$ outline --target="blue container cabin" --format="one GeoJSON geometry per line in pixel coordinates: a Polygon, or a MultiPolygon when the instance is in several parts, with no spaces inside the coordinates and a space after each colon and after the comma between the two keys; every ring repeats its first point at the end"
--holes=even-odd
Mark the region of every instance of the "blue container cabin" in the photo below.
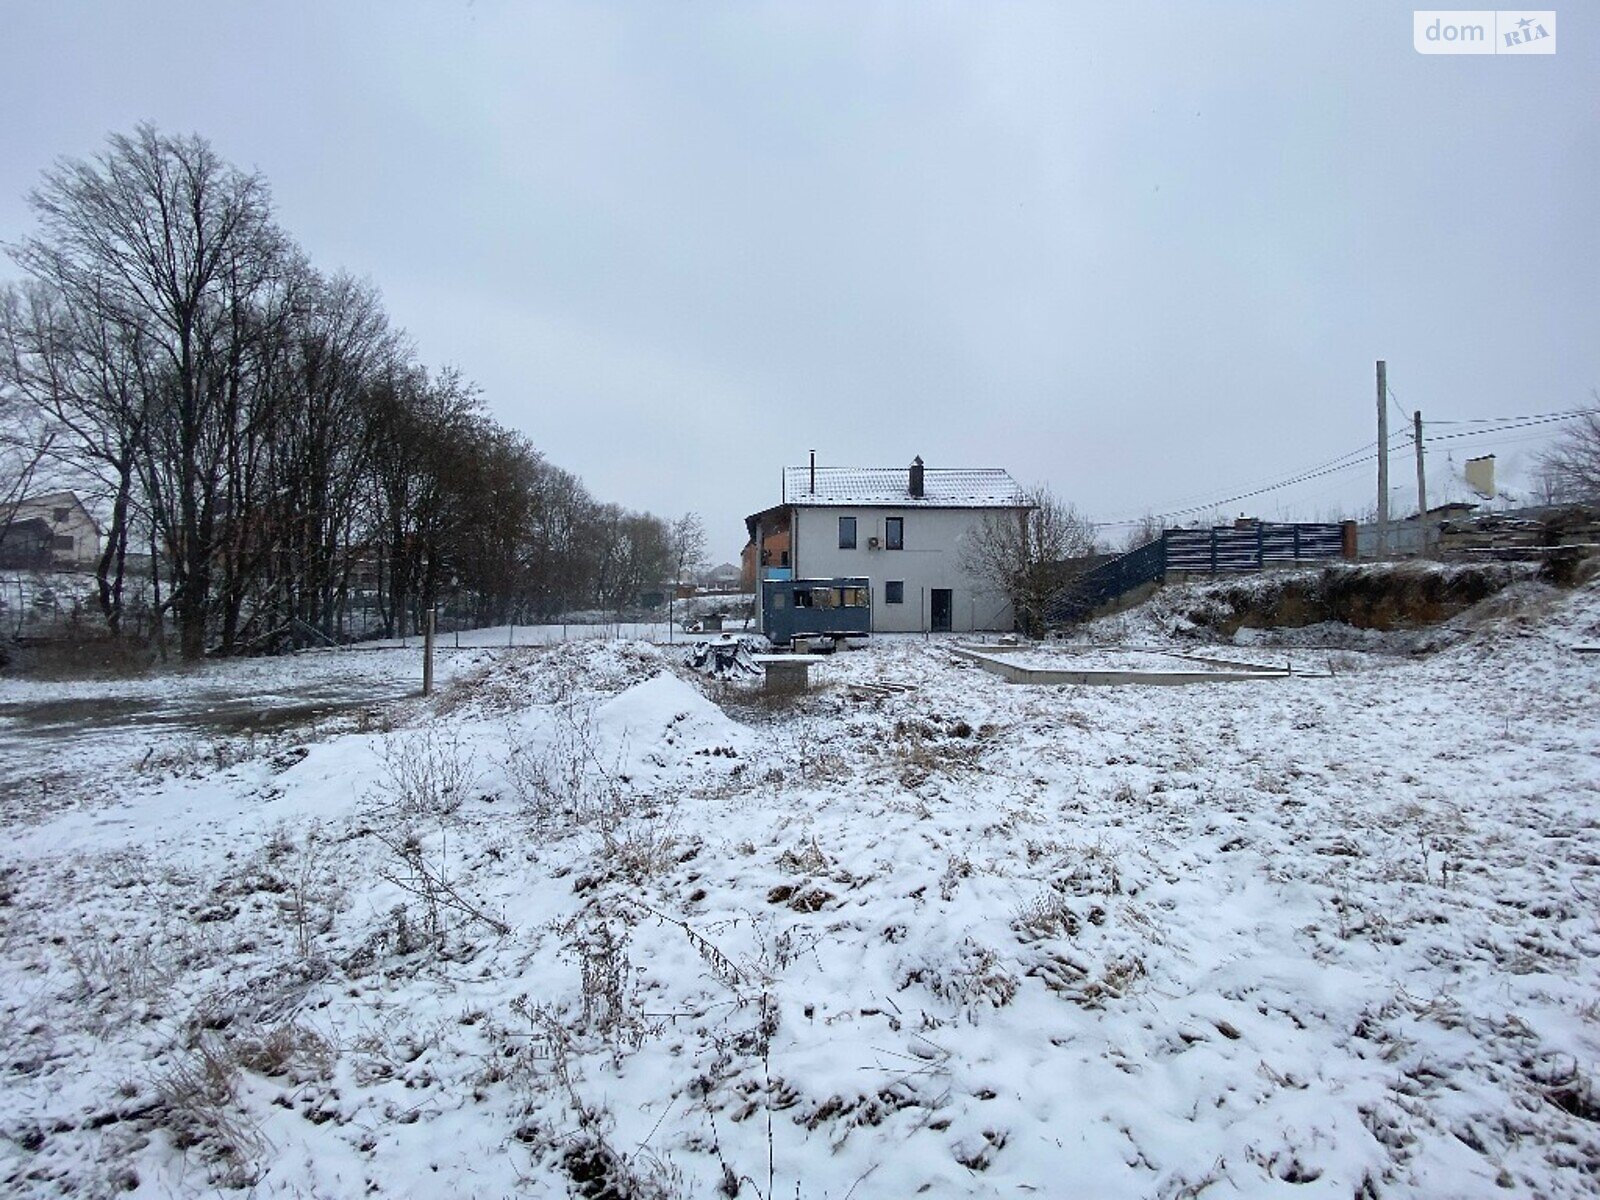
{"type": "Polygon", "coordinates": [[[812,579],[765,579],[761,581],[762,631],[774,645],[788,645],[798,636],[867,637],[871,628],[871,592],[869,580],[863,576],[812,579]]]}

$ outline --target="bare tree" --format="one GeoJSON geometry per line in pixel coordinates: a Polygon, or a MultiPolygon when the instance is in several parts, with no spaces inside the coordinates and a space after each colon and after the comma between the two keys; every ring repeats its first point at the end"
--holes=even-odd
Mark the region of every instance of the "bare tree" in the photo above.
{"type": "Polygon", "coordinates": [[[447,594],[458,610],[484,621],[598,606],[620,612],[647,587],[701,562],[704,531],[692,513],[672,530],[660,518],[596,501],[576,477],[547,463],[529,441],[488,419],[473,386],[458,371],[424,369],[368,284],[317,273],[274,221],[265,180],[227,165],[199,136],[173,137],[143,125],[90,160],[60,160],[28,199],[39,223],[34,235],[6,248],[30,279],[0,290],[0,535],[36,471],[86,492],[109,522],[98,572],[101,607],[112,635],[122,632],[124,574],[146,556],[155,631],[171,616],[186,658],[335,640],[346,633],[352,592],[374,602],[391,635],[414,625],[447,594]]]}
{"type": "MultiPolygon", "coordinates": [[[[1540,484],[1550,503],[1600,503],[1600,407],[1587,411],[1566,428],[1558,442],[1540,460],[1540,484]]],[[[1600,403],[1600,392],[1596,392],[1595,399],[1600,403]]]]}
{"type": "Polygon", "coordinates": [[[644,589],[659,582],[672,570],[667,523],[650,514],[633,512],[614,504],[605,504],[596,509],[592,526],[585,532],[595,548],[595,597],[598,607],[614,613],[619,620],[627,606],[636,602],[644,589]]]}
{"type": "Polygon", "coordinates": [[[988,583],[1009,598],[1025,631],[1035,637],[1044,629],[1045,612],[1051,599],[1087,566],[1086,560],[1096,549],[1094,525],[1072,505],[1055,497],[1047,486],[1041,485],[1027,493],[1027,509],[989,513],[964,539],[960,554],[964,571],[988,583]]]}
{"type": "Polygon", "coordinates": [[[421,367],[405,366],[382,378],[368,394],[367,439],[364,454],[370,466],[375,505],[380,515],[377,536],[387,561],[387,635],[404,636],[408,624],[418,629],[425,613],[434,606],[449,575],[448,559],[464,515],[459,504],[467,463],[483,421],[477,389],[452,369],[431,377],[421,367]]]}
{"type": "Polygon", "coordinates": [[[335,639],[354,564],[353,543],[371,531],[361,523],[370,516],[367,457],[362,453],[368,409],[365,396],[374,379],[402,357],[398,336],[390,327],[375,288],[342,275],[328,280],[306,267],[297,282],[296,317],[272,366],[280,416],[270,443],[264,521],[260,524],[261,584],[272,601],[266,610],[292,643],[335,639]]]}
{"type": "Polygon", "coordinates": [[[673,566],[672,586],[669,592],[669,641],[672,635],[673,614],[677,587],[686,575],[697,571],[705,564],[707,541],[703,521],[697,513],[689,512],[671,522],[668,528],[668,544],[673,566]]]}
{"type": "Polygon", "coordinates": [[[584,579],[592,548],[587,529],[595,504],[577,477],[570,472],[541,461],[532,482],[531,519],[525,531],[529,576],[529,600],[537,614],[548,621],[575,605],[580,596],[588,597],[579,581],[584,579]]]}
{"type": "Polygon", "coordinates": [[[1122,546],[1123,552],[1132,551],[1161,537],[1166,529],[1166,519],[1148,512],[1129,531],[1125,537],[1122,546]]]}
{"type": "Polygon", "coordinates": [[[707,539],[703,521],[698,513],[688,512],[670,523],[668,533],[669,545],[678,580],[703,568],[707,555],[707,539]]]}
{"type": "Polygon", "coordinates": [[[201,655],[214,599],[213,582],[230,536],[249,519],[228,487],[248,466],[269,423],[251,386],[253,359],[260,351],[261,299],[278,284],[289,256],[286,240],[272,221],[266,182],[229,166],[199,137],[173,137],[144,124],[131,136],[113,135],[97,160],[61,160],[28,198],[42,231],[12,249],[12,256],[33,278],[56,290],[73,310],[91,312],[140,349],[134,359],[148,421],[139,462],[149,512],[169,561],[171,596],[185,659],[201,655]]]}
{"type": "MultiPolygon", "coordinates": [[[[42,412],[31,400],[12,365],[12,356],[0,349],[0,544],[4,542],[16,518],[19,503],[31,489],[33,480],[40,467],[50,455],[55,437],[42,412]]],[[[4,334],[18,308],[15,289],[6,289],[0,296],[0,346],[4,346],[4,334]]]]}
{"type": "Polygon", "coordinates": [[[0,291],[0,382],[21,410],[13,415],[17,429],[31,429],[35,447],[44,448],[39,436],[49,430],[48,452],[55,468],[76,486],[86,488],[102,502],[108,521],[96,572],[100,608],[114,637],[121,631],[124,589],[131,528],[138,513],[137,456],[144,450],[149,398],[142,387],[141,339],[102,305],[95,291],[71,304],[60,290],[36,280],[0,291]]]}

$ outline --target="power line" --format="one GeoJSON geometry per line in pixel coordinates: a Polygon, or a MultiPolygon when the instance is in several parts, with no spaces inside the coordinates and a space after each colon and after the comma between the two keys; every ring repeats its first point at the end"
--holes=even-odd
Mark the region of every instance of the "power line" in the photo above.
{"type": "Polygon", "coordinates": [[[1488,436],[1502,432],[1564,422],[1591,410],[1581,410],[1570,414],[1550,414],[1542,417],[1516,420],[1512,423],[1500,425],[1485,429],[1470,430],[1424,437],[1426,443],[1472,437],[1488,436]]]}
{"type": "MultiPolygon", "coordinates": [[[[1323,463],[1302,469],[1305,471],[1313,471],[1339,463],[1352,454],[1357,454],[1376,447],[1376,440],[1362,447],[1323,463]]],[[[1183,506],[1192,499],[1201,507],[1209,506],[1197,500],[1208,493],[1196,491],[1176,498],[1171,502],[1178,506],[1177,511],[1189,511],[1183,506]]],[[[1148,513],[1142,516],[1121,520],[1108,521],[1098,523],[1105,525],[1138,525],[1147,516],[1167,515],[1148,513]]],[[[1265,486],[1271,482],[1272,477],[1268,476],[1260,486],[1265,486]]],[[[1258,484],[1246,484],[1248,488],[1258,484]]]]}
{"type": "MultiPolygon", "coordinates": [[[[1177,507],[1160,513],[1147,513],[1137,518],[1094,523],[1100,527],[1138,526],[1145,520],[1194,515],[1316,479],[1344,472],[1377,461],[1377,440],[1373,441],[1318,465],[1306,468],[1286,478],[1255,486],[1235,495],[1177,507]]],[[[1398,431],[1390,434],[1388,451],[1392,453],[1415,443],[1411,433],[1398,431]]]]}
{"type": "Polygon", "coordinates": [[[1393,391],[1386,383],[1386,390],[1388,397],[1393,403],[1403,421],[1408,422],[1412,421],[1412,414],[1407,412],[1398,400],[1393,391]]]}
{"type": "MultiPolygon", "coordinates": [[[[1274,483],[1226,497],[1199,504],[1158,513],[1146,514],[1149,519],[1171,518],[1197,514],[1220,508],[1244,500],[1323,477],[1348,471],[1375,461],[1378,457],[1375,452],[1347,462],[1338,462],[1274,483]]],[[[1101,527],[1140,525],[1145,518],[1133,520],[1096,522],[1101,527]]]]}
{"type": "MultiPolygon", "coordinates": [[[[1510,446],[1534,443],[1547,443],[1549,432],[1537,432],[1535,433],[1525,433],[1520,435],[1497,440],[1494,444],[1497,449],[1504,446],[1510,446]]],[[[1462,447],[1463,451],[1472,448],[1462,447]]]]}
{"type": "Polygon", "coordinates": [[[1452,425],[1477,424],[1549,419],[1567,419],[1600,413],[1600,409],[1584,408],[1555,412],[1454,420],[1430,419],[1427,423],[1431,425],[1452,425]]]}
{"type": "MultiPolygon", "coordinates": [[[[1147,519],[1161,519],[1195,515],[1320,478],[1344,472],[1377,461],[1377,440],[1281,480],[1261,485],[1232,496],[1144,515],[1138,518],[1092,523],[1098,528],[1137,526],[1147,519]]],[[[1423,437],[1423,444],[1485,436],[1557,423],[1581,416],[1600,413],[1600,409],[1591,408],[1516,417],[1486,418],[1457,421],[1429,421],[1425,423],[1448,425],[1502,422],[1492,428],[1469,430],[1423,437]]],[[[1415,435],[1409,428],[1390,433],[1389,454],[1415,445],[1415,435]]],[[[1392,390],[1386,387],[1387,394],[1408,422],[1412,419],[1400,406],[1392,390]]],[[[1513,441],[1537,440],[1537,435],[1513,441]]]]}

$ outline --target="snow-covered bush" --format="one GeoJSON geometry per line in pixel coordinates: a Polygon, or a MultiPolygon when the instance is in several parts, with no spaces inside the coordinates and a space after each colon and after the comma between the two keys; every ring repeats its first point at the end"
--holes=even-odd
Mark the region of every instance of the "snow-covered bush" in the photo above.
{"type": "Polygon", "coordinates": [[[458,732],[441,733],[430,729],[405,731],[386,737],[381,754],[381,777],[372,798],[395,815],[404,818],[449,816],[459,808],[479,778],[476,757],[458,732]]]}

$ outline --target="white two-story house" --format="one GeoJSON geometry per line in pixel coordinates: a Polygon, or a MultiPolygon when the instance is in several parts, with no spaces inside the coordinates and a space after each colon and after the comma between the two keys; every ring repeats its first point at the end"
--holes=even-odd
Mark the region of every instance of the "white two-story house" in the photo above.
{"type": "Polygon", "coordinates": [[[97,563],[102,548],[99,526],[74,491],[60,491],[25,498],[13,505],[0,506],[0,563],[12,567],[71,569],[90,569],[97,563]]]}
{"type": "Polygon", "coordinates": [[[1011,603],[987,582],[969,575],[962,567],[961,542],[990,516],[1019,518],[1029,507],[1022,487],[1002,468],[926,468],[919,457],[907,468],[785,467],[782,503],[746,518],[759,579],[866,579],[870,587],[872,632],[1010,630],[1015,622],[1011,603]]]}

